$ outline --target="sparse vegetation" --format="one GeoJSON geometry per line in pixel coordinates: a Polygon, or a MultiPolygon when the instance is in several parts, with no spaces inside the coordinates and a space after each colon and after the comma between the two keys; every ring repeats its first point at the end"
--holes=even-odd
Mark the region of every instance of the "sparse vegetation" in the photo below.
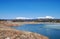
{"type": "Polygon", "coordinates": [[[25,24],[33,24],[46,23],[60,23],[60,19],[27,19],[29,20],[25,19],[13,19],[9,20],[5,19],[0,19],[0,25],[9,26],[17,26],[25,24]]]}
{"type": "Polygon", "coordinates": [[[38,34],[30,32],[23,31],[19,31],[8,27],[2,26],[0,26],[0,39],[48,39],[48,37],[38,34]]]}

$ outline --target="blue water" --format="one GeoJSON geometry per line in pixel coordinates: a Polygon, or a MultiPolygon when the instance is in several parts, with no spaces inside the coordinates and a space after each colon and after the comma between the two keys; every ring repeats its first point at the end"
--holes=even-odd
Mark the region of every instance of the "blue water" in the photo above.
{"type": "Polygon", "coordinates": [[[18,29],[16,30],[21,30],[33,32],[38,33],[45,36],[49,37],[49,39],[60,39],[60,24],[28,24],[19,26],[15,27],[17,26],[11,28],[13,28],[18,29]]]}

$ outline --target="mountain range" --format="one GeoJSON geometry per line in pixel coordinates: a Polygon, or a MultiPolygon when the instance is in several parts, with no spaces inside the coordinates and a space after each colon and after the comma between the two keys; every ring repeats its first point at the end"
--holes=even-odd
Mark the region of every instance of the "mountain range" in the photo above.
{"type": "Polygon", "coordinates": [[[50,16],[44,16],[46,17],[41,17],[33,18],[21,17],[17,17],[14,19],[54,19],[54,17],[50,16]]]}

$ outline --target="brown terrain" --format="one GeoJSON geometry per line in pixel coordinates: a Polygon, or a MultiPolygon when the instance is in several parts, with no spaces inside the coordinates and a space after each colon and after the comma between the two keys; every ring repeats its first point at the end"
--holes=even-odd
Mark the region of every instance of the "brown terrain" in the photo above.
{"type": "Polygon", "coordinates": [[[10,27],[6,27],[9,26],[17,26],[25,24],[32,24],[30,23],[35,24],[37,23],[31,22],[11,22],[7,21],[9,22],[4,21],[0,21],[0,39],[48,39],[48,37],[35,33],[25,31],[15,30],[17,29],[13,29],[10,27]]]}
{"type": "Polygon", "coordinates": [[[0,21],[0,25],[7,26],[17,26],[25,24],[39,24],[39,22],[17,22],[5,21],[0,21]]]}
{"type": "Polygon", "coordinates": [[[48,22],[33,22],[35,21],[31,22],[19,22],[7,21],[0,21],[0,39],[49,39],[49,38],[43,35],[38,34],[36,33],[24,31],[16,30],[17,29],[13,29],[9,26],[17,26],[25,24],[38,24],[42,23],[46,24],[44,23],[49,24],[53,24],[51,23],[56,24],[54,23],[59,24],[60,24],[60,22],[58,19],[59,22],[54,22],[56,21],[50,22],[51,20],[48,22]]]}
{"type": "Polygon", "coordinates": [[[30,32],[25,31],[21,31],[13,29],[8,27],[0,26],[0,39],[49,39],[47,37],[42,35],[30,32]]]}

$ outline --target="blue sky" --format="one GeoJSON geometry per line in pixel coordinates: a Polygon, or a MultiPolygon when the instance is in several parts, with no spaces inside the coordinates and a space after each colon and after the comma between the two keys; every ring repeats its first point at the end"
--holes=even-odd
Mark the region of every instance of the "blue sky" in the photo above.
{"type": "Polygon", "coordinates": [[[60,0],[0,0],[0,19],[10,19],[18,17],[33,17],[31,18],[39,17],[48,16],[52,16],[58,18],[60,18],[60,0]]]}

